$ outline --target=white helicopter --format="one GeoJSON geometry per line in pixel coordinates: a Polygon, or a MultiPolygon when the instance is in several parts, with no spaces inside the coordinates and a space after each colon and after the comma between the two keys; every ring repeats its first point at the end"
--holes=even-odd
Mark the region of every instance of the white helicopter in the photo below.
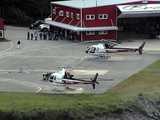
{"type": "Polygon", "coordinates": [[[94,78],[89,79],[91,80],[86,80],[75,78],[73,77],[75,76],[66,71],[67,70],[63,68],[61,71],[55,72],[49,72],[45,74],[43,74],[43,80],[48,80],[46,81],[52,82],[58,84],[68,85],[79,84],[91,84],[93,88],[94,89],[95,89],[95,85],[100,83],[97,82],[98,73],[95,74],[94,78]]]}
{"type": "Polygon", "coordinates": [[[105,43],[100,43],[96,45],[92,45],[86,48],[88,49],[85,51],[88,55],[89,54],[96,56],[103,57],[108,57],[106,58],[110,57],[108,53],[112,53],[125,52],[137,52],[141,55],[143,54],[143,50],[145,43],[144,41],[138,48],[135,48],[123,47],[119,47],[115,46],[118,44],[114,42],[109,42],[105,43]]]}

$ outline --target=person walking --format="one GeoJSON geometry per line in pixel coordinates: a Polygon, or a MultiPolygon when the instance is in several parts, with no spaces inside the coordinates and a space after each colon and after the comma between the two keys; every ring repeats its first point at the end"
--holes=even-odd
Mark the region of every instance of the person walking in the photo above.
{"type": "Polygon", "coordinates": [[[19,50],[21,43],[21,41],[19,39],[17,42],[17,47],[19,50]]]}

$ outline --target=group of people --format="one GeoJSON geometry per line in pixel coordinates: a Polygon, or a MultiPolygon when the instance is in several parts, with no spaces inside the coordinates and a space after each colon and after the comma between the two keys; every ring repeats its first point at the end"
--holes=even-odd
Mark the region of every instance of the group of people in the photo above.
{"type": "MultiPolygon", "coordinates": [[[[61,31],[56,31],[52,32],[48,31],[42,32],[38,30],[29,30],[27,33],[27,40],[62,40],[66,39],[70,40],[74,40],[75,36],[72,35],[65,37],[64,33],[61,31]]],[[[21,46],[21,40],[17,40],[17,44],[16,42],[17,46],[17,48],[20,48],[21,46]]]]}
{"type": "Polygon", "coordinates": [[[31,31],[28,31],[27,34],[27,40],[57,40],[61,39],[58,33],[54,32],[48,32],[50,31],[46,32],[42,32],[35,30],[31,31]]]}

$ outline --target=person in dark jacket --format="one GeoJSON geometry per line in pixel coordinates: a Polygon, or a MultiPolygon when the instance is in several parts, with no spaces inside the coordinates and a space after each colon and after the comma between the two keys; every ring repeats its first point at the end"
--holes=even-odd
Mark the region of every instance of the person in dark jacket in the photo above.
{"type": "Polygon", "coordinates": [[[17,47],[19,50],[21,43],[21,41],[19,39],[17,42],[17,47]]]}

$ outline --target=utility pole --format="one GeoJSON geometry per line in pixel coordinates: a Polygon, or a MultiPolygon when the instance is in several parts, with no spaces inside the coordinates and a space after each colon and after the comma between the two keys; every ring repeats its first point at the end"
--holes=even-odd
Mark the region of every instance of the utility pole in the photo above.
{"type": "MultiPolygon", "coordinates": [[[[84,2],[86,1],[82,0],[82,7],[80,8],[80,12],[81,20],[80,18],[81,27],[82,29],[83,25],[83,10],[84,2]]],[[[80,37],[82,43],[83,39],[83,32],[81,30],[80,33],[81,39],[80,37]]]]}
{"type": "Polygon", "coordinates": [[[97,6],[97,0],[96,1],[96,8],[97,6]]]}

